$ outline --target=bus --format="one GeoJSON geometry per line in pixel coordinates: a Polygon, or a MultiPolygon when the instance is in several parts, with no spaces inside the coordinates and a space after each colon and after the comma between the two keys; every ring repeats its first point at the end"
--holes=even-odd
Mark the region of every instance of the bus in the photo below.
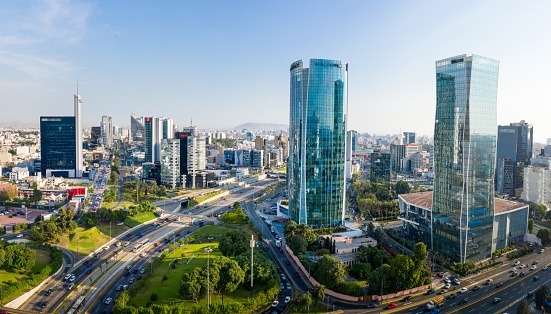
{"type": "Polygon", "coordinates": [[[150,241],[148,240],[150,239],[146,238],[141,240],[134,246],[133,251],[134,252],[135,252],[144,245],[150,241]]]}
{"type": "Polygon", "coordinates": [[[86,297],[84,296],[79,296],[76,301],[71,308],[67,313],[68,314],[72,314],[79,313],[80,310],[84,305],[86,301],[86,297]]]}
{"type": "Polygon", "coordinates": [[[149,242],[149,240],[150,239],[146,238],[141,240],[137,243],[139,244],[143,245],[142,246],[149,242]]]}

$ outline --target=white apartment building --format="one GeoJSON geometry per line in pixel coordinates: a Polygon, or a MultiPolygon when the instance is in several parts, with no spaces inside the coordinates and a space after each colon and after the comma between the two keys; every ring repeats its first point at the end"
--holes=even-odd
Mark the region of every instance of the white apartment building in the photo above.
{"type": "Polygon", "coordinates": [[[551,163],[551,158],[539,156],[531,159],[531,165],[524,168],[524,176],[523,191],[521,198],[525,201],[545,205],[549,210],[551,207],[551,171],[550,167],[551,163]]]}

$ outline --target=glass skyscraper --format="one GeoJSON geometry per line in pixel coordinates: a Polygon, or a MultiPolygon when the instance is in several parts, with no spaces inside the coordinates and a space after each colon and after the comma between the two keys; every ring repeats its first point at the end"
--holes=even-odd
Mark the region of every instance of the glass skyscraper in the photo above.
{"type": "Polygon", "coordinates": [[[42,116],[40,120],[41,150],[41,172],[44,177],[56,176],[59,177],[75,177],[77,174],[77,158],[76,122],[74,116],[42,116]]]}
{"type": "Polygon", "coordinates": [[[476,55],[469,56],[462,55],[436,61],[436,93],[437,97],[434,138],[434,187],[432,208],[433,250],[450,258],[454,261],[462,261],[471,260],[476,262],[490,257],[492,250],[492,235],[494,216],[494,177],[496,153],[497,126],[496,119],[496,107],[499,61],[476,55]]]}
{"type": "Polygon", "coordinates": [[[290,71],[290,117],[288,175],[289,207],[290,218],[299,223],[303,223],[316,227],[341,225],[344,217],[345,199],[345,180],[347,93],[347,75],[348,65],[336,60],[310,59],[309,69],[304,67],[301,59],[291,64],[290,71]]]}

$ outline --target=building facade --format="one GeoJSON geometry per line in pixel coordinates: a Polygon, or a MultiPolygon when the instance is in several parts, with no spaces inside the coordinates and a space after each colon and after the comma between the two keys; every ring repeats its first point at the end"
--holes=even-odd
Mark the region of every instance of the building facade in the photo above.
{"type": "Polygon", "coordinates": [[[181,185],[180,164],[180,139],[163,139],[161,142],[161,156],[160,160],[161,164],[161,183],[174,189],[181,185]]]}
{"type": "Polygon", "coordinates": [[[466,260],[479,261],[490,257],[492,250],[492,232],[494,213],[494,182],[497,130],[496,126],[497,86],[498,81],[499,61],[476,55],[469,56],[462,55],[436,61],[436,112],[434,138],[434,190],[432,204],[432,242],[433,250],[456,261],[465,262],[466,260]]]}
{"type": "Polygon", "coordinates": [[[133,113],[132,112],[130,119],[130,134],[129,138],[131,142],[143,142],[145,137],[145,130],[144,121],[143,117],[138,117],[133,113]]]}
{"type": "Polygon", "coordinates": [[[313,226],[334,226],[343,224],[345,204],[345,173],[347,104],[348,85],[347,81],[348,65],[338,60],[311,59],[308,68],[304,66],[302,60],[294,62],[290,68],[290,116],[288,174],[289,210],[291,219],[299,223],[303,223],[313,226]]]}
{"type": "Polygon", "coordinates": [[[380,183],[384,184],[386,183],[390,183],[392,170],[391,167],[392,162],[391,159],[391,152],[382,152],[372,152],[370,156],[371,161],[370,172],[370,181],[374,183],[380,183]]]}
{"type": "Polygon", "coordinates": [[[84,170],[83,149],[83,136],[82,113],[82,98],[77,89],[77,94],[74,95],[74,101],[75,135],[75,152],[76,162],[75,160],[76,171],[75,176],[79,178],[83,176],[82,175],[84,170]]]}
{"type": "Polygon", "coordinates": [[[48,177],[53,176],[71,178],[75,177],[77,173],[76,140],[75,117],[71,116],[49,116],[40,118],[41,150],[41,172],[43,177],[48,177]]]}
{"type": "Polygon", "coordinates": [[[548,210],[551,208],[551,157],[540,156],[531,159],[531,165],[524,167],[523,172],[524,179],[523,180],[524,187],[521,197],[524,201],[538,204],[542,204],[546,206],[548,210]]]}
{"type": "Polygon", "coordinates": [[[108,116],[102,116],[101,124],[100,125],[101,129],[101,133],[102,143],[106,148],[110,148],[112,146],[113,142],[113,129],[112,118],[108,116]]]}

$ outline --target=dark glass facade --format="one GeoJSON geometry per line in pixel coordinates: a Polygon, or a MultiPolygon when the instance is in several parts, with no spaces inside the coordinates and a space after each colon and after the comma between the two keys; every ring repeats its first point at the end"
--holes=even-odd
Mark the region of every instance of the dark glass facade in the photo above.
{"type": "Polygon", "coordinates": [[[41,150],[41,173],[45,178],[47,170],[51,170],[51,174],[56,176],[71,177],[75,177],[76,165],[76,141],[75,116],[48,116],[40,118],[41,150]]]}
{"type": "Polygon", "coordinates": [[[154,154],[155,136],[156,136],[155,129],[155,122],[153,118],[151,117],[146,117],[145,119],[144,117],[145,139],[145,162],[153,162],[155,153],[154,154]]]}
{"type": "Polygon", "coordinates": [[[309,68],[305,68],[301,60],[294,62],[290,68],[290,119],[288,173],[289,209],[290,218],[299,223],[303,223],[316,227],[341,225],[344,217],[345,187],[345,163],[347,96],[347,64],[334,60],[310,59],[309,68]]]}
{"type": "MultiPolygon", "coordinates": [[[[373,152],[371,155],[370,178],[370,181],[374,183],[390,183],[391,175],[391,153],[387,152],[373,152]]],[[[403,147],[403,145],[397,145],[403,147]]]]}
{"type": "Polygon", "coordinates": [[[492,250],[492,232],[494,213],[494,181],[497,131],[496,114],[496,107],[499,61],[476,55],[468,56],[463,55],[436,61],[436,94],[437,98],[434,140],[434,165],[433,222],[433,249],[455,261],[479,261],[490,257],[492,250]]]}
{"type": "Polygon", "coordinates": [[[533,127],[524,121],[517,123],[512,123],[507,126],[498,126],[496,181],[496,189],[501,194],[507,194],[511,196],[520,196],[520,191],[523,187],[523,170],[524,166],[529,165],[532,156],[533,140],[533,127]]]}

